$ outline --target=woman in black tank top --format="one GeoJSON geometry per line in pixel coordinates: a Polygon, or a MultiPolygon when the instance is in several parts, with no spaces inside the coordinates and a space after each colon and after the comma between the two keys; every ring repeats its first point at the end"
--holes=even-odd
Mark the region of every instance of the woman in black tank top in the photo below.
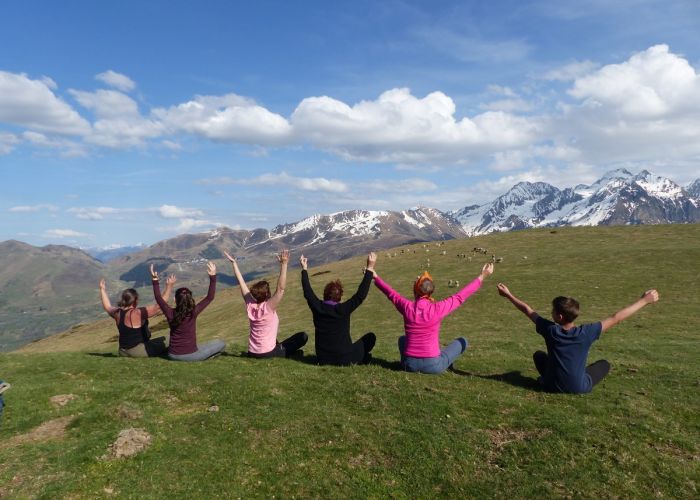
{"type": "MultiPolygon", "coordinates": [[[[138,292],[134,289],[127,289],[122,292],[118,307],[113,307],[107,294],[105,280],[101,279],[99,286],[102,304],[105,311],[115,320],[119,333],[119,355],[130,357],[144,357],[159,356],[166,353],[165,338],[151,339],[148,324],[148,318],[160,313],[160,308],[155,304],[145,307],[138,307],[138,292]]],[[[176,280],[175,275],[170,275],[166,281],[166,288],[163,295],[166,302],[169,298],[176,280]]]]}

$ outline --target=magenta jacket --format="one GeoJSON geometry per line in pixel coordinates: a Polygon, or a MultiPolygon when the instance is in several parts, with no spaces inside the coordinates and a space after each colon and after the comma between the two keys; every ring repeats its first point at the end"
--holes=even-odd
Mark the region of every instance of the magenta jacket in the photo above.
{"type": "Polygon", "coordinates": [[[380,278],[376,275],[375,284],[387,297],[404,317],[404,326],[406,337],[406,348],[404,354],[409,357],[422,358],[437,357],[441,354],[439,340],[441,320],[460,306],[466,299],[480,288],[482,282],[478,277],[457,293],[440,301],[433,302],[426,298],[422,297],[416,300],[409,300],[403,297],[380,278]]]}

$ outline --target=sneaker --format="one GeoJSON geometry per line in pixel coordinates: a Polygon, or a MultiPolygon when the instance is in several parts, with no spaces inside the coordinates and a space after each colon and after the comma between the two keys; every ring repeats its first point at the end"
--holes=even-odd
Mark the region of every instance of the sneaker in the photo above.
{"type": "Polygon", "coordinates": [[[11,388],[11,385],[8,383],[1,381],[0,382],[0,394],[4,393],[7,390],[11,388]]]}

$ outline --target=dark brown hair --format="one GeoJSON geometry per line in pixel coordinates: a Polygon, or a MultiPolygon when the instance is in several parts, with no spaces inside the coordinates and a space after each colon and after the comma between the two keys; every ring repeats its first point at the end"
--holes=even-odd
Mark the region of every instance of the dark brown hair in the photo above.
{"type": "Polygon", "coordinates": [[[258,282],[251,286],[250,291],[251,294],[258,304],[262,303],[270,299],[271,296],[269,284],[268,282],[263,280],[258,282]]]}
{"type": "Polygon", "coordinates": [[[139,296],[138,292],[134,288],[125,289],[122,293],[120,301],[118,303],[118,307],[122,308],[125,307],[129,307],[137,304],[139,296]]]}
{"type": "Polygon", "coordinates": [[[327,284],[324,289],[324,295],[323,293],[324,300],[328,300],[336,302],[340,302],[343,293],[343,289],[341,281],[339,280],[332,281],[327,284]]]}
{"type": "Polygon", "coordinates": [[[579,302],[573,298],[561,296],[559,296],[553,299],[552,304],[553,312],[560,314],[567,323],[574,321],[579,315],[579,302]]]}
{"type": "Polygon", "coordinates": [[[170,324],[171,327],[176,328],[189,316],[191,315],[195,307],[195,303],[190,290],[184,287],[178,289],[175,293],[175,298],[176,304],[174,316],[170,324]]]}

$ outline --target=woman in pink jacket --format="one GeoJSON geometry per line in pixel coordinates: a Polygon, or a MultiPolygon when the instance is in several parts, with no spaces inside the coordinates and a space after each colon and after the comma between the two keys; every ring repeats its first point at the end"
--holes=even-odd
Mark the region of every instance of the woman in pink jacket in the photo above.
{"type": "Polygon", "coordinates": [[[440,301],[436,301],[432,296],[435,287],[432,278],[428,272],[424,272],[414,283],[414,292],[415,300],[412,301],[403,297],[375,274],[374,283],[387,297],[404,317],[405,335],[399,338],[399,348],[402,364],[407,371],[434,374],[442,373],[466,350],[468,343],[466,338],[459,337],[441,351],[439,340],[441,321],[480,288],[484,279],[493,273],[493,264],[489,263],[484,265],[479,276],[457,293],[440,301]]]}

